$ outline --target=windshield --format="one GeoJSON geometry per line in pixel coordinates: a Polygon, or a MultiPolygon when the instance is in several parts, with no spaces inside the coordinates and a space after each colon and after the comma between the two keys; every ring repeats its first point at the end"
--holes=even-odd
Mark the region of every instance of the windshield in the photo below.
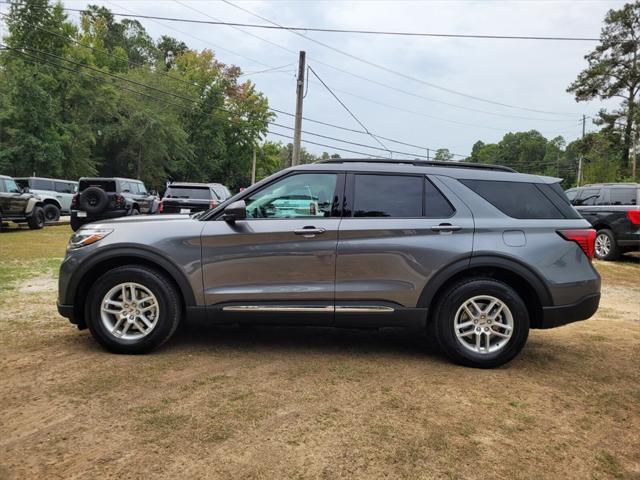
{"type": "Polygon", "coordinates": [[[165,194],[165,198],[174,198],[197,199],[207,200],[211,199],[211,194],[209,188],[205,187],[172,187],[170,186],[167,190],[165,194]]]}

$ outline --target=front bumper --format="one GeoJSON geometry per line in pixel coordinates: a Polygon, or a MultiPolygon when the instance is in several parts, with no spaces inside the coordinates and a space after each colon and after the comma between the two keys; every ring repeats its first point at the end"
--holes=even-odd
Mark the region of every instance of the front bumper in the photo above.
{"type": "Polygon", "coordinates": [[[559,306],[547,307],[543,307],[543,314],[541,323],[538,328],[545,329],[558,327],[570,323],[588,319],[597,311],[601,297],[600,292],[586,296],[578,302],[572,304],[559,306]]]}
{"type": "Polygon", "coordinates": [[[67,318],[72,324],[76,325],[80,328],[82,328],[83,324],[82,320],[76,317],[75,313],[75,309],[73,305],[64,305],[57,302],[57,307],[58,313],[62,316],[67,318]]]}

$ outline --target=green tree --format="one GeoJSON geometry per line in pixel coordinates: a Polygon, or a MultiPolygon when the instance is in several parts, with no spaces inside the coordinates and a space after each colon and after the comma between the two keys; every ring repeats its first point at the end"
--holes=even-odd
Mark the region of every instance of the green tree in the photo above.
{"type": "Polygon", "coordinates": [[[604,100],[615,98],[622,99],[620,107],[614,111],[601,110],[597,122],[607,126],[608,130],[621,132],[623,148],[621,166],[623,170],[627,170],[632,138],[633,124],[638,121],[638,97],[640,86],[640,0],[625,5],[619,10],[610,10],[606,15],[600,37],[600,44],[585,57],[589,66],[579,74],[577,78],[568,88],[569,92],[574,93],[577,101],[587,101],[597,98],[604,100]]]}
{"type": "Polygon", "coordinates": [[[435,155],[434,160],[439,161],[451,161],[453,158],[453,156],[447,148],[440,148],[442,149],[437,149],[435,155]]]}

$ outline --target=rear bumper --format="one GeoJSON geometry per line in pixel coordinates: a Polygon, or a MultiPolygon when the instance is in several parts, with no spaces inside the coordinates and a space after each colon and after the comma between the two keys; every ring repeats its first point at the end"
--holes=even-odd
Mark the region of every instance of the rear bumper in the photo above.
{"type": "Polygon", "coordinates": [[[572,304],[559,306],[547,307],[543,307],[543,314],[542,321],[539,328],[545,329],[558,327],[570,323],[588,319],[597,311],[600,300],[600,292],[586,296],[578,302],[572,304]]]}
{"type": "Polygon", "coordinates": [[[87,213],[87,217],[79,217],[77,214],[78,210],[74,210],[70,213],[72,217],[80,218],[87,223],[89,223],[100,220],[107,219],[123,217],[128,215],[130,211],[129,209],[119,209],[117,210],[108,210],[96,215],[92,215],[87,213]]]}

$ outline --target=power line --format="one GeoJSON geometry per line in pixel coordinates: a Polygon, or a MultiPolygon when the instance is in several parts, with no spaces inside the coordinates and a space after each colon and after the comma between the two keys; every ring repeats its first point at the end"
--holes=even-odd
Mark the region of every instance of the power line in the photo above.
{"type": "MultiPolygon", "coordinates": [[[[495,112],[480,109],[452,103],[429,97],[402,89],[355,73],[324,62],[318,59],[313,59],[316,63],[369,83],[416,98],[422,99],[426,101],[440,104],[464,110],[476,112],[495,116],[527,120],[551,122],[566,122],[572,120],[546,119],[495,112]]],[[[245,34],[279,48],[290,53],[297,55],[297,52],[275,42],[269,40],[237,27],[231,27],[245,34]]],[[[159,18],[170,19],[170,17],[156,17],[148,15],[137,15],[130,10],[126,9],[133,14],[125,14],[113,13],[113,15],[134,18],[159,18]]],[[[225,49],[209,42],[159,22],[154,22],[178,32],[183,33],[202,42],[209,44],[224,51],[225,49]]],[[[178,0],[173,1],[200,14],[218,21],[218,19],[202,11],[183,3],[178,0]]],[[[233,54],[247,59],[255,63],[259,63],[267,67],[267,65],[233,51],[226,50],[233,54]]],[[[84,12],[86,10],[71,9],[65,8],[64,10],[80,12],[84,12]]],[[[575,114],[563,114],[566,115],[577,115],[575,114]]],[[[183,19],[175,19],[179,21],[183,19]]],[[[500,128],[501,131],[505,130],[500,128]]]]}
{"type": "Polygon", "coordinates": [[[365,131],[369,135],[381,145],[385,149],[391,153],[387,146],[382,142],[374,135],[370,132],[367,128],[358,118],[330,88],[326,84],[319,76],[311,66],[309,66],[309,71],[311,71],[314,75],[331,94],[336,100],[365,131]]]}
{"type": "Polygon", "coordinates": [[[255,13],[228,0],[220,0],[225,3],[244,12],[287,30],[294,34],[349,58],[406,79],[440,90],[467,98],[508,108],[539,113],[555,115],[573,116],[573,113],[547,111],[518,106],[492,100],[476,96],[438,85],[398,71],[392,68],[384,66],[347,52],[315,39],[302,34],[295,30],[290,30],[274,21],[255,13]]]}
{"type": "MultiPolygon", "coordinates": [[[[354,153],[359,155],[363,155],[368,157],[381,158],[389,158],[353,150],[346,149],[332,146],[320,143],[302,139],[301,141],[304,143],[331,148],[335,150],[344,151],[350,153],[354,153]]],[[[274,132],[270,132],[270,134],[290,139],[294,138],[291,136],[282,134],[274,132]]]]}
{"type": "MultiPolygon", "coordinates": [[[[147,88],[168,95],[195,103],[200,104],[198,101],[169,92],[107,72],[49,53],[40,51],[36,49],[27,49],[27,50],[52,57],[79,67],[85,68],[122,81],[128,82],[140,87],[147,88]]],[[[46,63],[77,74],[85,75],[96,80],[105,81],[99,77],[65,67],[59,64],[45,60],[34,55],[30,55],[20,50],[0,44],[0,46],[17,53],[46,63]]],[[[323,138],[373,149],[383,150],[377,147],[345,140],[312,132],[306,131],[303,133],[323,138]]],[[[119,88],[156,100],[157,98],[142,92],[128,88],[120,85],[119,88]]],[[[162,100],[166,103],[173,105],[186,111],[191,112],[186,106],[173,102],[162,100]]],[[[362,153],[324,144],[317,144],[329,148],[334,148],[338,150],[348,151],[352,153],[362,153]]],[[[419,154],[397,151],[393,151],[393,153],[412,156],[420,156],[419,154]]],[[[283,128],[291,129],[292,128],[271,121],[267,121],[268,124],[277,126],[283,128]]],[[[227,113],[234,114],[234,112],[218,107],[211,107],[214,109],[223,111],[227,113]]],[[[206,115],[212,115],[208,112],[201,112],[206,115]]],[[[385,148],[384,151],[390,151],[385,148]]]]}

